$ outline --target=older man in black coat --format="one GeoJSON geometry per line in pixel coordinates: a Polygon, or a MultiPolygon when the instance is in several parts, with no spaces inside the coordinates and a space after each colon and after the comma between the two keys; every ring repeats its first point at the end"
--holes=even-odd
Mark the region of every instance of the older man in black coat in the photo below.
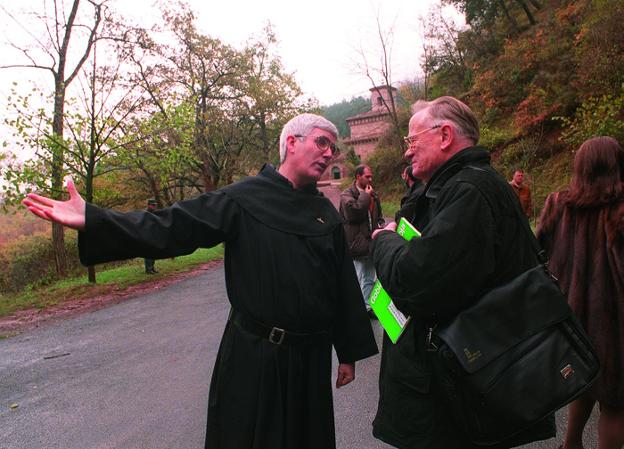
{"type": "MultiPolygon", "coordinates": [[[[465,436],[453,420],[428,363],[426,336],[428,326],[448,320],[470,305],[485,291],[508,281],[538,263],[530,242],[513,208],[518,206],[507,182],[491,168],[489,151],[476,145],[479,138],[478,122],[470,109],[456,98],[442,97],[430,102],[417,102],[409,125],[408,148],[405,155],[412,167],[413,175],[425,182],[424,191],[417,197],[411,222],[422,232],[422,237],[408,242],[394,232],[397,224],[393,223],[373,235],[372,253],[378,276],[399,310],[413,319],[396,345],[384,339],[380,377],[380,396],[377,414],[373,424],[375,437],[401,449],[456,449],[477,448],[465,436]]],[[[554,419],[551,417],[495,447],[507,448],[554,436],[554,419]]]]}

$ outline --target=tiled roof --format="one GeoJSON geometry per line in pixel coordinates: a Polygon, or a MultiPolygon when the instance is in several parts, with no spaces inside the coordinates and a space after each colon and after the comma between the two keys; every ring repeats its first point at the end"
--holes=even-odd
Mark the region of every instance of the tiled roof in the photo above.
{"type": "Polygon", "coordinates": [[[348,122],[354,121],[356,120],[366,118],[372,118],[377,116],[382,117],[389,115],[389,113],[385,111],[368,111],[346,118],[347,123],[348,122]]]}

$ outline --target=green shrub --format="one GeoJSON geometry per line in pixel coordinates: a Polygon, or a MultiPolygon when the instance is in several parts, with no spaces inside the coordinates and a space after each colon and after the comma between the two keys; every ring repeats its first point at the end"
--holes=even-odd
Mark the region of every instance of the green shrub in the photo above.
{"type": "Polygon", "coordinates": [[[480,135],[479,144],[491,151],[496,149],[500,146],[504,145],[515,138],[512,128],[504,128],[490,127],[486,125],[482,125],[480,129],[480,135]]]}
{"type": "Polygon", "coordinates": [[[383,201],[398,197],[403,193],[404,187],[401,178],[402,171],[406,164],[403,158],[403,150],[394,147],[390,148],[377,148],[365,162],[370,166],[373,173],[373,185],[376,190],[380,192],[383,201]]]}
{"type": "MultiPolygon", "coordinates": [[[[56,272],[53,248],[50,236],[40,233],[29,236],[22,236],[4,247],[0,259],[0,292],[16,292],[28,286],[37,286],[46,285],[58,279],[56,272]]],[[[81,267],[79,261],[76,240],[78,235],[74,232],[65,232],[65,246],[68,262],[68,274],[74,274],[80,271],[81,267]]]]}
{"type": "Polygon", "coordinates": [[[498,160],[495,164],[495,168],[506,177],[511,178],[515,170],[519,169],[529,173],[537,160],[537,155],[541,147],[544,143],[541,134],[534,134],[507,145],[503,150],[498,160]]]}
{"type": "Polygon", "coordinates": [[[582,103],[577,109],[573,117],[555,117],[563,123],[564,130],[560,138],[574,149],[576,149],[586,140],[592,137],[599,136],[610,136],[616,138],[620,143],[624,142],[624,86],[618,95],[603,95],[599,97],[592,97],[582,103]]]}

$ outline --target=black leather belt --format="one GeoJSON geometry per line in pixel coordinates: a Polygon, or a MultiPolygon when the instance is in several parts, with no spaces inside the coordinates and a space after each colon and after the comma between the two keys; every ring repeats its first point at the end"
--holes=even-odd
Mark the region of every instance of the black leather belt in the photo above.
{"type": "Polygon", "coordinates": [[[228,319],[238,327],[258,337],[266,339],[270,342],[277,345],[294,345],[307,344],[319,342],[325,339],[329,339],[330,335],[330,331],[323,331],[311,333],[298,333],[289,331],[281,328],[268,326],[252,318],[245,314],[232,310],[228,319]]]}

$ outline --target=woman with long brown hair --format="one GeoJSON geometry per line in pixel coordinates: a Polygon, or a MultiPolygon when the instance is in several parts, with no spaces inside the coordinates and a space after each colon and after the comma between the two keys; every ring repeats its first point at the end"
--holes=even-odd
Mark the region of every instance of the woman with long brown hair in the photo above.
{"type": "Polygon", "coordinates": [[[621,449],[624,445],[624,181],[624,153],[617,140],[610,137],[595,137],[584,142],[575,155],[573,176],[568,188],[548,196],[537,230],[537,236],[550,258],[549,268],[559,280],[560,287],[567,296],[569,303],[595,345],[599,355],[602,368],[601,375],[589,392],[571,404],[568,410],[568,425],[563,445],[563,449],[581,449],[583,430],[596,401],[600,408],[598,427],[599,449],[621,449]]]}

